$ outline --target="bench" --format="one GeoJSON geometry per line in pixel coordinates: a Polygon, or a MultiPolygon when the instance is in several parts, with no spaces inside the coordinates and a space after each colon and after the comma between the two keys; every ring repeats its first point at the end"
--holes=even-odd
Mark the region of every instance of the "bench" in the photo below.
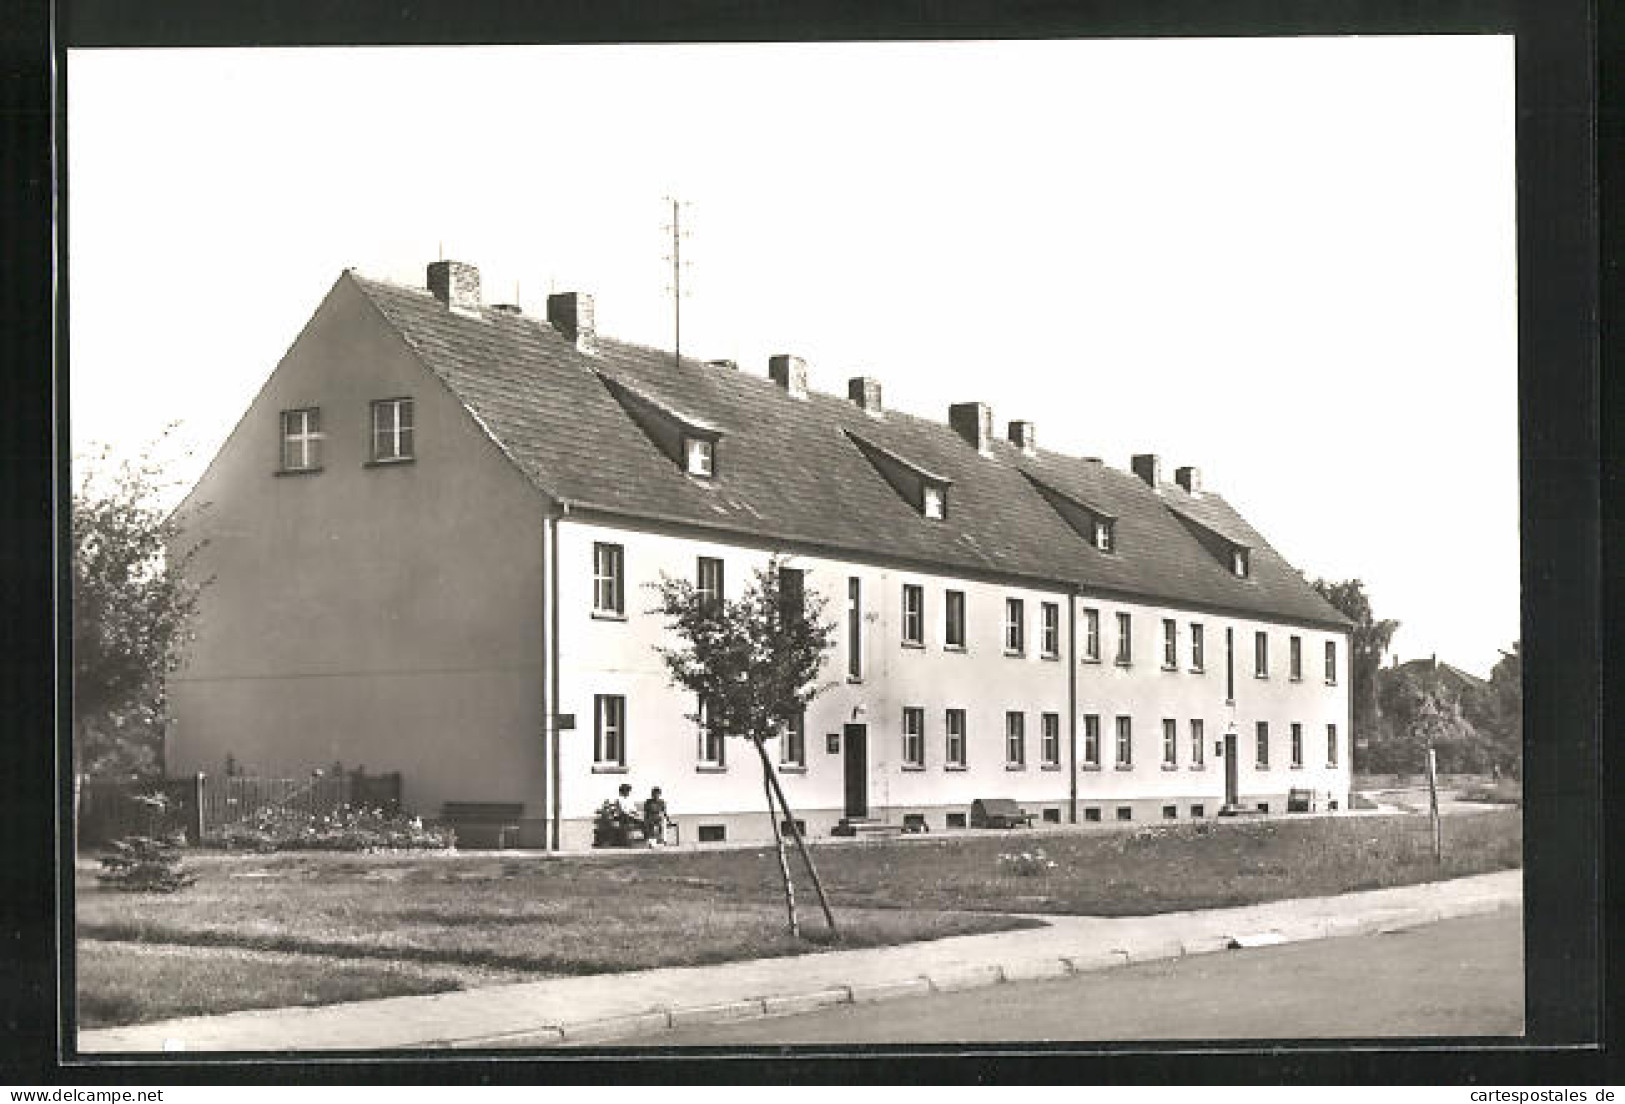
{"type": "Polygon", "coordinates": [[[465,848],[489,848],[504,849],[517,843],[520,821],[524,807],[523,803],[449,801],[442,804],[440,823],[454,828],[457,846],[465,848]]]}
{"type": "Polygon", "coordinates": [[[971,827],[976,828],[1000,828],[1007,829],[1031,825],[1035,818],[1011,799],[996,798],[992,799],[976,799],[971,805],[971,827]]]}

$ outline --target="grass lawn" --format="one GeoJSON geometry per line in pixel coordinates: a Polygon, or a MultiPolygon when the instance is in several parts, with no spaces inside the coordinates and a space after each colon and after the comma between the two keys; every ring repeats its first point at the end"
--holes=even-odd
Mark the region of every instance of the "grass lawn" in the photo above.
{"type": "MultiPolygon", "coordinates": [[[[92,1028],[240,1009],[327,1004],[389,996],[431,993],[460,988],[480,979],[403,964],[367,962],[336,962],[330,958],[214,948],[103,942],[83,939],[76,947],[78,1024],[92,1028]]],[[[494,974],[486,983],[504,979],[494,974]]]]}
{"type": "MultiPolygon", "coordinates": [[[[100,887],[87,869],[79,881],[77,921],[81,947],[86,939],[274,952],[317,958],[313,969],[336,972],[335,957],[360,972],[334,985],[377,986],[365,995],[418,991],[468,970],[495,970],[521,976],[600,973],[784,955],[824,949],[824,942],[795,942],[786,934],[776,858],[766,849],[623,853],[572,857],[420,854],[199,855],[188,859],[199,884],[176,895],[118,893],[100,887]]],[[[1214,822],[1079,832],[1014,832],[1001,836],[935,835],[857,845],[821,846],[813,852],[842,924],[844,946],[873,946],[1029,925],[1014,913],[1129,915],[1230,905],[1411,883],[1519,866],[1522,822],[1514,809],[1447,818],[1444,865],[1434,865],[1426,817],[1356,817],[1214,822]],[[1000,868],[999,854],[1039,847],[1058,865],[1046,874],[1022,877],[1000,868]]],[[[283,981],[251,981],[252,959],[212,971],[210,1010],[234,1009],[283,981]]],[[[140,995],[148,986],[85,972],[87,1002],[140,995]]],[[[821,937],[822,923],[809,881],[797,880],[804,930],[821,937]]],[[[116,976],[162,966],[131,960],[89,961],[116,976]]],[[[156,993],[147,1007],[124,1013],[148,1020],[178,1013],[156,993]]],[[[283,979],[293,991],[298,970],[283,979]]]]}

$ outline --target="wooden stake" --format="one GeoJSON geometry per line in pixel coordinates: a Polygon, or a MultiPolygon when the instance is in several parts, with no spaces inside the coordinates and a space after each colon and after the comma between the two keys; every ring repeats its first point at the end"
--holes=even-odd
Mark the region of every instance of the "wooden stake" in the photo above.
{"type": "Polygon", "coordinates": [[[1439,811],[1436,778],[1436,753],[1434,748],[1428,747],[1426,757],[1426,769],[1429,792],[1430,810],[1433,850],[1436,864],[1442,863],[1442,836],[1439,811]]]}
{"type": "Polygon", "coordinates": [[[753,738],[763,759],[764,794],[767,800],[770,822],[773,832],[787,907],[789,929],[792,937],[800,939],[800,932],[794,892],[793,880],[790,872],[782,834],[778,820],[778,811],[773,790],[769,762],[760,738],[753,738]]]}
{"type": "Polygon", "coordinates": [[[758,740],[756,744],[773,791],[777,797],[790,829],[790,834],[813,881],[825,919],[832,936],[839,940],[839,931],[820,878],[784,795],[776,774],[772,770],[764,745],[758,740]]]}

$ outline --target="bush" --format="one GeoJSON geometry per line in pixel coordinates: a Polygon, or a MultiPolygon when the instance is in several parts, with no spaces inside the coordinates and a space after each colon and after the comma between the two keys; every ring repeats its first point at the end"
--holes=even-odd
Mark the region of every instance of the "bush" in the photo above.
{"type": "Polygon", "coordinates": [[[99,880],[113,889],[130,892],[175,892],[195,882],[197,876],[184,870],[180,850],[183,835],[166,838],[136,835],[113,842],[113,852],[101,859],[103,869],[97,875],[99,880]]]}
{"type": "Polygon", "coordinates": [[[1001,873],[1025,877],[1044,876],[1057,869],[1058,864],[1047,856],[1040,847],[1030,851],[1025,851],[1018,853],[1003,853],[998,856],[998,868],[1001,873]]]}
{"type": "Polygon", "coordinates": [[[232,850],[248,850],[262,853],[295,850],[363,851],[448,849],[455,845],[455,833],[451,828],[426,827],[420,818],[345,805],[328,814],[317,814],[275,806],[262,807],[244,819],[225,826],[205,837],[205,844],[232,850]]]}

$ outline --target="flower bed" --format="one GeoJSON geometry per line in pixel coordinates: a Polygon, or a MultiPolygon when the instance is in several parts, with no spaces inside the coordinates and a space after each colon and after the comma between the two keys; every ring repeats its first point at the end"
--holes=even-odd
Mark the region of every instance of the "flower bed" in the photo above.
{"type": "Polygon", "coordinates": [[[355,851],[450,849],[455,843],[455,833],[449,828],[425,826],[421,818],[386,814],[379,810],[345,805],[328,814],[316,814],[274,806],[263,807],[242,820],[226,826],[204,837],[205,846],[261,852],[304,850],[355,851]]]}

